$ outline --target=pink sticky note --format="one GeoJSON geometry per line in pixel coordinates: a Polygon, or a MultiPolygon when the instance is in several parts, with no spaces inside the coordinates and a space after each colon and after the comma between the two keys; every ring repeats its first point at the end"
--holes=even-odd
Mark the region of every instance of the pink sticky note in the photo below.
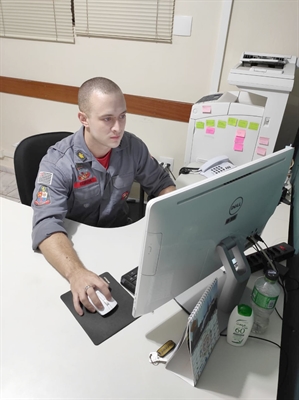
{"type": "Polygon", "coordinates": [[[234,142],[234,143],[243,144],[245,139],[242,137],[240,137],[236,136],[234,142]]]}
{"type": "Polygon", "coordinates": [[[259,140],[259,144],[267,146],[269,145],[269,138],[265,137],[260,137],[259,140]]]}
{"type": "Polygon", "coordinates": [[[206,131],[204,131],[208,134],[214,134],[215,132],[215,128],[213,127],[206,127],[206,131]]]}
{"type": "Polygon", "coordinates": [[[267,152],[265,148],[259,147],[258,146],[256,152],[258,155],[265,156],[267,152]]]}
{"type": "Polygon", "coordinates": [[[202,108],[202,113],[211,113],[212,108],[211,107],[210,105],[203,105],[202,108]]]}
{"type": "Polygon", "coordinates": [[[246,134],[246,130],[244,129],[237,129],[236,136],[240,137],[245,138],[246,134]]]}
{"type": "Polygon", "coordinates": [[[243,143],[234,143],[234,149],[235,151],[239,151],[242,152],[243,150],[243,143]]]}

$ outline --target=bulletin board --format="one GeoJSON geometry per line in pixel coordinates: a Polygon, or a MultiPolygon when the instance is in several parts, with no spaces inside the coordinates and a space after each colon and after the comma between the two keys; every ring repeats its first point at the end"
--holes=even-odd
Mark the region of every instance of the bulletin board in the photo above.
{"type": "Polygon", "coordinates": [[[242,117],[235,115],[225,115],[215,117],[209,116],[194,120],[193,140],[191,148],[191,158],[192,162],[199,162],[207,160],[220,155],[227,155],[235,165],[240,165],[252,160],[255,153],[261,156],[265,156],[267,152],[267,138],[260,138],[259,134],[262,117],[250,116],[247,118],[243,114],[242,117]],[[265,140],[263,145],[263,140],[265,140]]]}

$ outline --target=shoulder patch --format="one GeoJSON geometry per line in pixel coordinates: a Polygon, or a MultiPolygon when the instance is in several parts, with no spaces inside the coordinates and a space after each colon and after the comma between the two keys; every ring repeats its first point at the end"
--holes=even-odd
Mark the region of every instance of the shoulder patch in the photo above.
{"type": "Polygon", "coordinates": [[[38,176],[37,183],[44,185],[46,185],[50,186],[52,182],[53,175],[54,174],[50,172],[40,171],[38,176]]]}
{"type": "Polygon", "coordinates": [[[49,189],[45,186],[41,185],[38,190],[34,204],[38,206],[50,204],[51,203],[49,189]]]}
{"type": "Polygon", "coordinates": [[[127,191],[123,193],[121,197],[122,200],[127,200],[128,196],[129,196],[129,192],[127,191]]]}

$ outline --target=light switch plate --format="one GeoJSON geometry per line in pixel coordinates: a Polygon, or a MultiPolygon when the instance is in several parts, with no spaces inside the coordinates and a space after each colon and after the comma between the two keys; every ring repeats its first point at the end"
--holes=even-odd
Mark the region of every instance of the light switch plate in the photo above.
{"type": "Polygon", "coordinates": [[[192,21],[193,17],[191,16],[183,16],[177,15],[179,16],[174,16],[173,35],[180,36],[191,36],[192,21]]]}

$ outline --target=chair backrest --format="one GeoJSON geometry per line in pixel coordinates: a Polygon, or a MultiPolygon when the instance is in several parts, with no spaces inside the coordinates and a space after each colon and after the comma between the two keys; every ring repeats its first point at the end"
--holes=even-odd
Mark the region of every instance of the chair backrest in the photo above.
{"type": "Polygon", "coordinates": [[[14,166],[17,185],[21,203],[27,205],[31,205],[34,188],[40,162],[43,157],[47,152],[48,148],[64,138],[72,134],[72,132],[51,132],[49,133],[44,133],[33,135],[22,140],[17,147],[14,154],[14,166]]]}

